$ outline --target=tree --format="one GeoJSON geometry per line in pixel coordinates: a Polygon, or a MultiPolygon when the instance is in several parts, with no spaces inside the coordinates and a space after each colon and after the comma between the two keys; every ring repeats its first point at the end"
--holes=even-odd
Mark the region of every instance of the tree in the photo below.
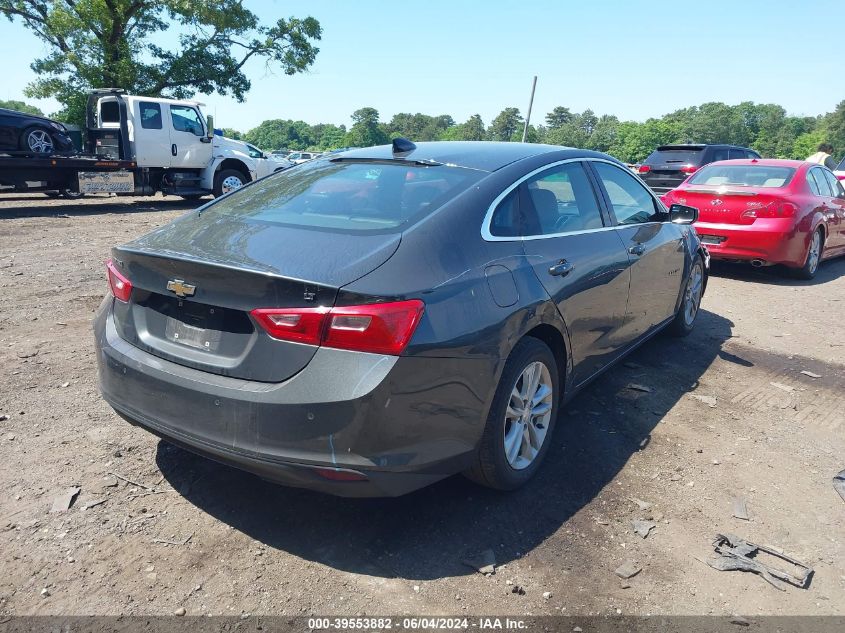
{"type": "Polygon", "coordinates": [[[839,103],[834,111],[825,117],[824,125],[827,138],[825,140],[833,145],[837,157],[845,154],[845,99],[839,103]]]}
{"type": "Polygon", "coordinates": [[[461,124],[448,127],[440,133],[439,140],[450,141],[481,141],[485,139],[486,135],[485,127],[482,118],[478,113],[470,117],[467,121],[461,124]]]}
{"type": "Polygon", "coordinates": [[[232,128],[222,128],[222,135],[225,137],[236,140],[242,140],[243,136],[241,132],[232,128]]]}
{"type": "Polygon", "coordinates": [[[351,117],[353,124],[349,132],[344,139],[347,146],[366,147],[388,143],[389,137],[379,123],[379,113],[375,108],[369,107],[365,107],[355,111],[351,117]]]}
{"type": "Polygon", "coordinates": [[[38,108],[21,101],[11,100],[8,101],[0,100],[0,108],[3,108],[40,116],[44,116],[44,113],[38,108]]]}
{"type": "Polygon", "coordinates": [[[510,107],[504,109],[492,122],[488,132],[489,140],[500,141],[505,141],[520,140],[514,137],[519,133],[521,139],[522,128],[524,120],[518,108],[510,107]]]}
{"type": "Polygon", "coordinates": [[[559,106],[554,108],[552,112],[548,113],[546,117],[547,128],[551,130],[554,129],[559,128],[571,122],[573,118],[573,115],[567,107],[559,106]]]}
{"type": "Polygon", "coordinates": [[[232,95],[241,102],[251,85],[242,68],[251,58],[260,59],[290,75],[304,71],[313,63],[319,50],[312,43],[321,37],[320,23],[312,17],[280,19],[272,25],[261,25],[256,15],[244,7],[241,0],[188,1],[184,0],[0,0],[0,14],[12,21],[18,20],[47,45],[49,53],[30,64],[38,78],[26,88],[26,95],[37,98],[56,97],[64,106],[60,118],[79,121],[84,117],[84,93],[91,88],[120,87],[137,94],[159,97],[187,98],[196,93],[232,95]],[[179,45],[171,49],[161,46],[162,35],[175,23],[180,30],[179,45]]]}

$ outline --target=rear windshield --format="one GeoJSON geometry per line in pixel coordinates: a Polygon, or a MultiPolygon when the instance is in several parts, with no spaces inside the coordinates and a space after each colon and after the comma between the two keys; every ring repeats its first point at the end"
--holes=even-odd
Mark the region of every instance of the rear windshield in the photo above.
{"type": "Polygon", "coordinates": [[[680,165],[697,162],[704,149],[697,150],[683,149],[669,149],[667,150],[658,150],[649,155],[645,162],[647,164],[676,164],[680,165]]]}
{"type": "Polygon", "coordinates": [[[711,164],[696,172],[687,183],[697,185],[710,185],[714,186],[725,185],[771,188],[782,187],[789,183],[796,171],[793,167],[753,165],[715,165],[711,164]]]}
{"type": "Polygon", "coordinates": [[[222,198],[202,212],[246,216],[252,220],[285,225],[359,232],[373,232],[394,231],[427,215],[468,188],[486,174],[478,171],[449,166],[428,166],[399,162],[354,162],[322,160],[318,159],[275,174],[222,198]]]}

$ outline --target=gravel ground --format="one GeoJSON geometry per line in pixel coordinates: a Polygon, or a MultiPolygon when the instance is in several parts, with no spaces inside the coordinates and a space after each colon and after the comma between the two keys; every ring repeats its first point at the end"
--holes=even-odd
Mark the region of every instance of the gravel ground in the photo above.
{"type": "Polygon", "coordinates": [[[57,614],[169,614],[181,608],[189,614],[535,614],[845,614],[845,503],[832,488],[831,478],[845,467],[845,335],[845,259],[825,263],[813,283],[781,278],[775,271],[723,266],[714,271],[695,333],[682,341],[659,336],[600,378],[564,410],[545,466],[528,489],[501,495],[455,477],[401,499],[347,500],[281,487],[189,454],[121,421],[98,396],[90,320],[106,289],[103,261],[109,247],[155,228],[195,205],[175,199],[91,198],[72,203],[35,194],[0,197],[0,611],[0,615],[57,614]],[[705,564],[718,532],[728,532],[781,549],[816,569],[810,588],[779,591],[754,574],[716,571],[705,564]],[[497,565],[494,575],[481,575],[461,562],[492,549],[497,565]],[[71,487],[82,488],[68,512],[50,513],[55,498],[71,487]],[[642,571],[624,582],[613,571],[628,560],[642,571]],[[731,517],[735,497],[747,499],[749,521],[731,517]],[[646,539],[633,532],[632,520],[655,523],[646,539]],[[626,389],[633,382],[652,391],[626,389]]]}

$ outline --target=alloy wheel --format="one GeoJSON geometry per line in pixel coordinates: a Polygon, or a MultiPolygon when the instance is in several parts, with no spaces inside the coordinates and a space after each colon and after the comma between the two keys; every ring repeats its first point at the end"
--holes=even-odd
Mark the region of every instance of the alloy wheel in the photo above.
{"type": "Polygon", "coordinates": [[[693,267],[686,287],[684,301],[684,321],[687,326],[691,326],[695,320],[698,310],[699,310],[703,287],[703,274],[700,262],[696,262],[693,267]]]}
{"type": "Polygon", "coordinates": [[[52,153],[54,146],[53,141],[48,132],[36,129],[31,131],[27,136],[27,144],[30,150],[39,153],[52,153]]]}
{"type": "Polygon", "coordinates": [[[504,434],[504,449],[508,464],[516,470],[522,470],[531,465],[543,446],[548,430],[554,402],[554,389],[549,368],[542,362],[536,361],[531,363],[521,372],[512,389],[505,415],[504,434]]]}
{"type": "Polygon", "coordinates": [[[821,235],[818,230],[813,233],[807,259],[807,267],[808,271],[811,275],[814,274],[819,264],[821,248],[821,235]]]}

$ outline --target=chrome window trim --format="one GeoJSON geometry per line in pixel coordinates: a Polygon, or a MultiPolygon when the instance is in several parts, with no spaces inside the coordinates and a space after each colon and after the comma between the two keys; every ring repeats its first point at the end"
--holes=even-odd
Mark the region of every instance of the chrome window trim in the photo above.
{"type": "MultiPolygon", "coordinates": [[[[568,231],[551,234],[514,237],[510,236],[493,236],[490,230],[490,226],[494,212],[500,203],[512,192],[524,182],[540,173],[561,165],[577,162],[594,162],[607,163],[628,174],[640,183],[653,199],[666,211],[666,206],[662,202],[654,193],[638,176],[623,168],[613,161],[601,158],[587,157],[560,160],[544,165],[526,174],[510,185],[496,197],[487,210],[482,224],[481,235],[485,242],[515,242],[557,238],[572,235],[579,235],[607,231],[630,226],[642,226],[648,224],[655,224],[660,222],[637,223],[626,225],[616,224],[599,228],[575,231],[568,231]]],[[[600,192],[596,191],[597,203],[601,202],[599,198],[600,192]]]]}

